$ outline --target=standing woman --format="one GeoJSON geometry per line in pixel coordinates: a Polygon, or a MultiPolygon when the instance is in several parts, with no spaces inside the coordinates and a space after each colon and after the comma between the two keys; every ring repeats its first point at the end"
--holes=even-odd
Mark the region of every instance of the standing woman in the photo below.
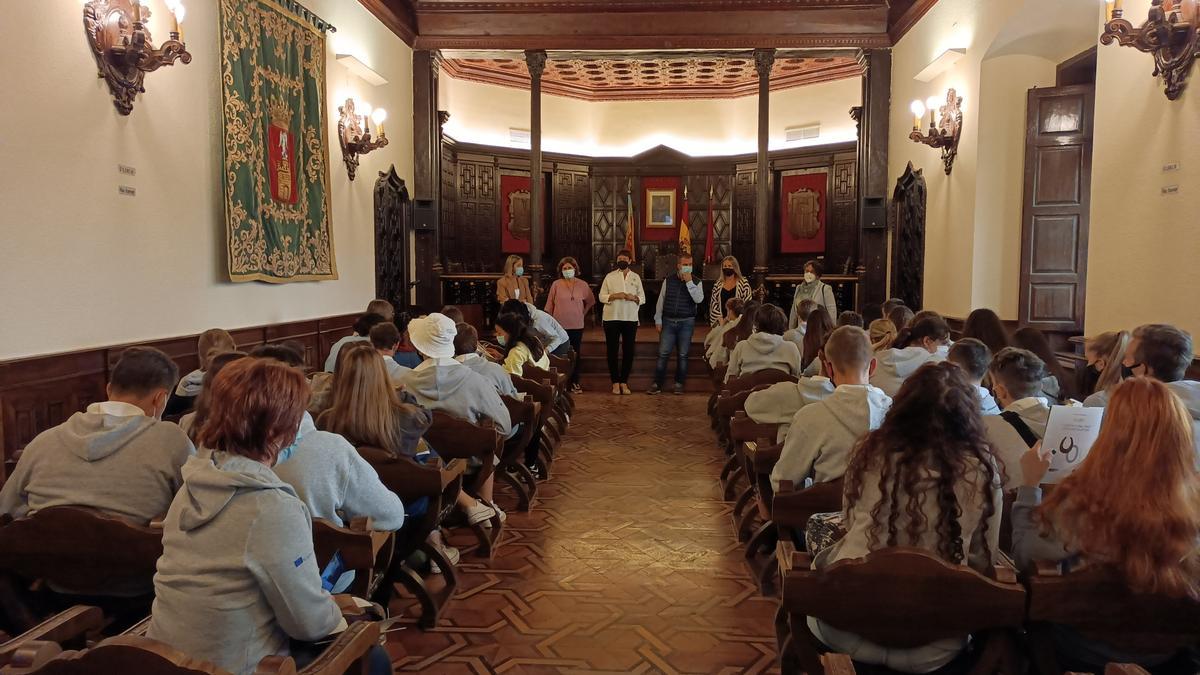
{"type": "Polygon", "coordinates": [[[714,284],[709,304],[709,314],[710,326],[714,327],[722,324],[726,321],[724,311],[729,300],[736,297],[745,302],[752,299],[752,290],[749,283],[743,276],[737,259],[732,256],[726,256],[721,262],[722,276],[718,283],[714,284]]]}
{"type": "Polygon", "coordinates": [[[517,255],[510,255],[505,262],[503,275],[497,281],[497,299],[500,304],[513,299],[531,303],[534,301],[528,279],[524,275],[523,259],[517,255]]]}
{"type": "MultiPolygon", "coordinates": [[[[555,318],[566,331],[571,345],[577,355],[581,355],[582,340],[586,317],[596,302],[594,296],[587,282],[576,278],[580,267],[573,257],[563,257],[558,264],[560,278],[551,285],[545,307],[545,311],[555,318]]],[[[571,391],[578,393],[582,391],[580,384],[581,367],[578,361],[571,378],[571,391]]]]}
{"type": "Polygon", "coordinates": [[[794,329],[799,325],[798,306],[805,299],[811,300],[826,310],[831,324],[835,323],[838,314],[833,288],[820,280],[823,275],[823,266],[819,260],[810,260],[805,263],[804,270],[804,281],[796,287],[791,310],[789,314],[789,329],[794,329]]]}
{"type": "Polygon", "coordinates": [[[629,269],[632,258],[631,251],[624,249],[617,254],[617,268],[606,276],[600,289],[599,300],[604,305],[603,318],[606,339],[607,357],[613,394],[628,395],[632,393],[627,383],[633,362],[637,329],[639,324],[638,310],[646,300],[642,282],[638,274],[629,269]],[[619,347],[624,350],[618,367],[619,347]]]}

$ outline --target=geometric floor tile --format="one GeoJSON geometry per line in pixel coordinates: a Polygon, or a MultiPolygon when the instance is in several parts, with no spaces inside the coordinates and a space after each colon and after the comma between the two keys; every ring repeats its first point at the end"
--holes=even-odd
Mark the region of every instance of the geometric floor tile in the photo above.
{"type": "MultiPolygon", "coordinates": [[[[615,396],[594,392],[576,396],[577,409],[555,463],[553,478],[542,484],[532,513],[510,511],[503,543],[490,564],[468,555],[470,536],[455,536],[451,543],[464,547],[458,595],[448,608],[438,629],[423,632],[414,625],[390,635],[398,671],[442,673],[776,673],[773,625],[775,601],[761,597],[749,577],[729,524],[730,504],[721,501],[717,478],[723,459],[705,417],[706,395],[615,396]]],[[[512,498],[500,491],[499,503],[510,507],[512,498]]]]}

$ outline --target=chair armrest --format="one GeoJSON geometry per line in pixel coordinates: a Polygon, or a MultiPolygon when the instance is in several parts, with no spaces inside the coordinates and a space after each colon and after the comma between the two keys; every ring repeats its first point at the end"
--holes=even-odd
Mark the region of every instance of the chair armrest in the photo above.
{"type": "Polygon", "coordinates": [[[1039,560],[1035,562],[1035,569],[1034,576],[1041,577],[1062,577],[1062,568],[1060,563],[1056,561],[1039,560]]]}
{"type": "Polygon", "coordinates": [[[162,530],[164,526],[164,521],[167,514],[162,514],[155,517],[148,522],[148,527],[153,529],[162,530]]]}
{"type": "Polygon", "coordinates": [[[48,661],[62,653],[62,649],[58,643],[46,640],[30,640],[23,643],[14,650],[7,664],[0,662],[7,670],[10,665],[16,673],[32,672],[40,668],[48,661]]]}
{"type": "Polygon", "coordinates": [[[994,577],[997,582],[1011,584],[1017,582],[1017,576],[1018,572],[1015,563],[1007,554],[1002,551],[998,551],[996,555],[996,561],[993,566],[994,577]]]}
{"type": "Polygon", "coordinates": [[[791,541],[781,540],[778,544],[776,550],[776,555],[779,565],[780,570],[785,573],[792,570],[807,570],[811,569],[812,557],[809,553],[796,550],[795,546],[791,541]]]}
{"type": "Polygon", "coordinates": [[[467,462],[462,459],[453,459],[441,469],[441,483],[443,489],[466,471],[467,467],[467,462]]]}
{"type": "Polygon", "coordinates": [[[42,641],[59,644],[76,640],[86,635],[100,631],[104,627],[105,622],[102,610],[98,607],[83,605],[76,605],[53,616],[27,631],[0,645],[0,667],[8,664],[16,652],[33,642],[42,641]]]}
{"type": "Polygon", "coordinates": [[[355,662],[364,656],[380,639],[380,624],[376,622],[357,621],[353,623],[330,644],[320,656],[300,672],[303,675],[340,675],[349,671],[355,662]]]}

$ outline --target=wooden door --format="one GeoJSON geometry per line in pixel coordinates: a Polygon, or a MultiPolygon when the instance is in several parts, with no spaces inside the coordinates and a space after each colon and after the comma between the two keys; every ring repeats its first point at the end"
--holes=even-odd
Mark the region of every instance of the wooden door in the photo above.
{"type": "Polygon", "coordinates": [[[1094,84],[1032,90],[1028,93],[1019,314],[1020,324],[1051,331],[1082,331],[1085,301],[1094,107],[1094,84]]]}

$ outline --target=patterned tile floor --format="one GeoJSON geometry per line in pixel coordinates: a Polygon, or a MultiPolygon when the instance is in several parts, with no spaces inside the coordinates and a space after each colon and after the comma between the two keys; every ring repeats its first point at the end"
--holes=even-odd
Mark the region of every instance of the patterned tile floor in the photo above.
{"type": "MultiPolygon", "coordinates": [[[[741,549],[732,536],[728,504],[720,500],[717,478],[722,461],[704,412],[706,397],[701,394],[615,397],[601,392],[577,396],[578,407],[550,480],[542,484],[537,505],[529,515],[511,511],[504,540],[494,560],[486,564],[466,553],[460,566],[460,586],[438,629],[424,632],[414,626],[393,634],[398,670],[438,673],[774,673],[773,601],[759,597],[742,562],[741,549]]],[[[451,543],[466,546],[472,538],[456,536],[451,543]]],[[[501,505],[512,504],[511,498],[501,495],[501,505]]]]}

